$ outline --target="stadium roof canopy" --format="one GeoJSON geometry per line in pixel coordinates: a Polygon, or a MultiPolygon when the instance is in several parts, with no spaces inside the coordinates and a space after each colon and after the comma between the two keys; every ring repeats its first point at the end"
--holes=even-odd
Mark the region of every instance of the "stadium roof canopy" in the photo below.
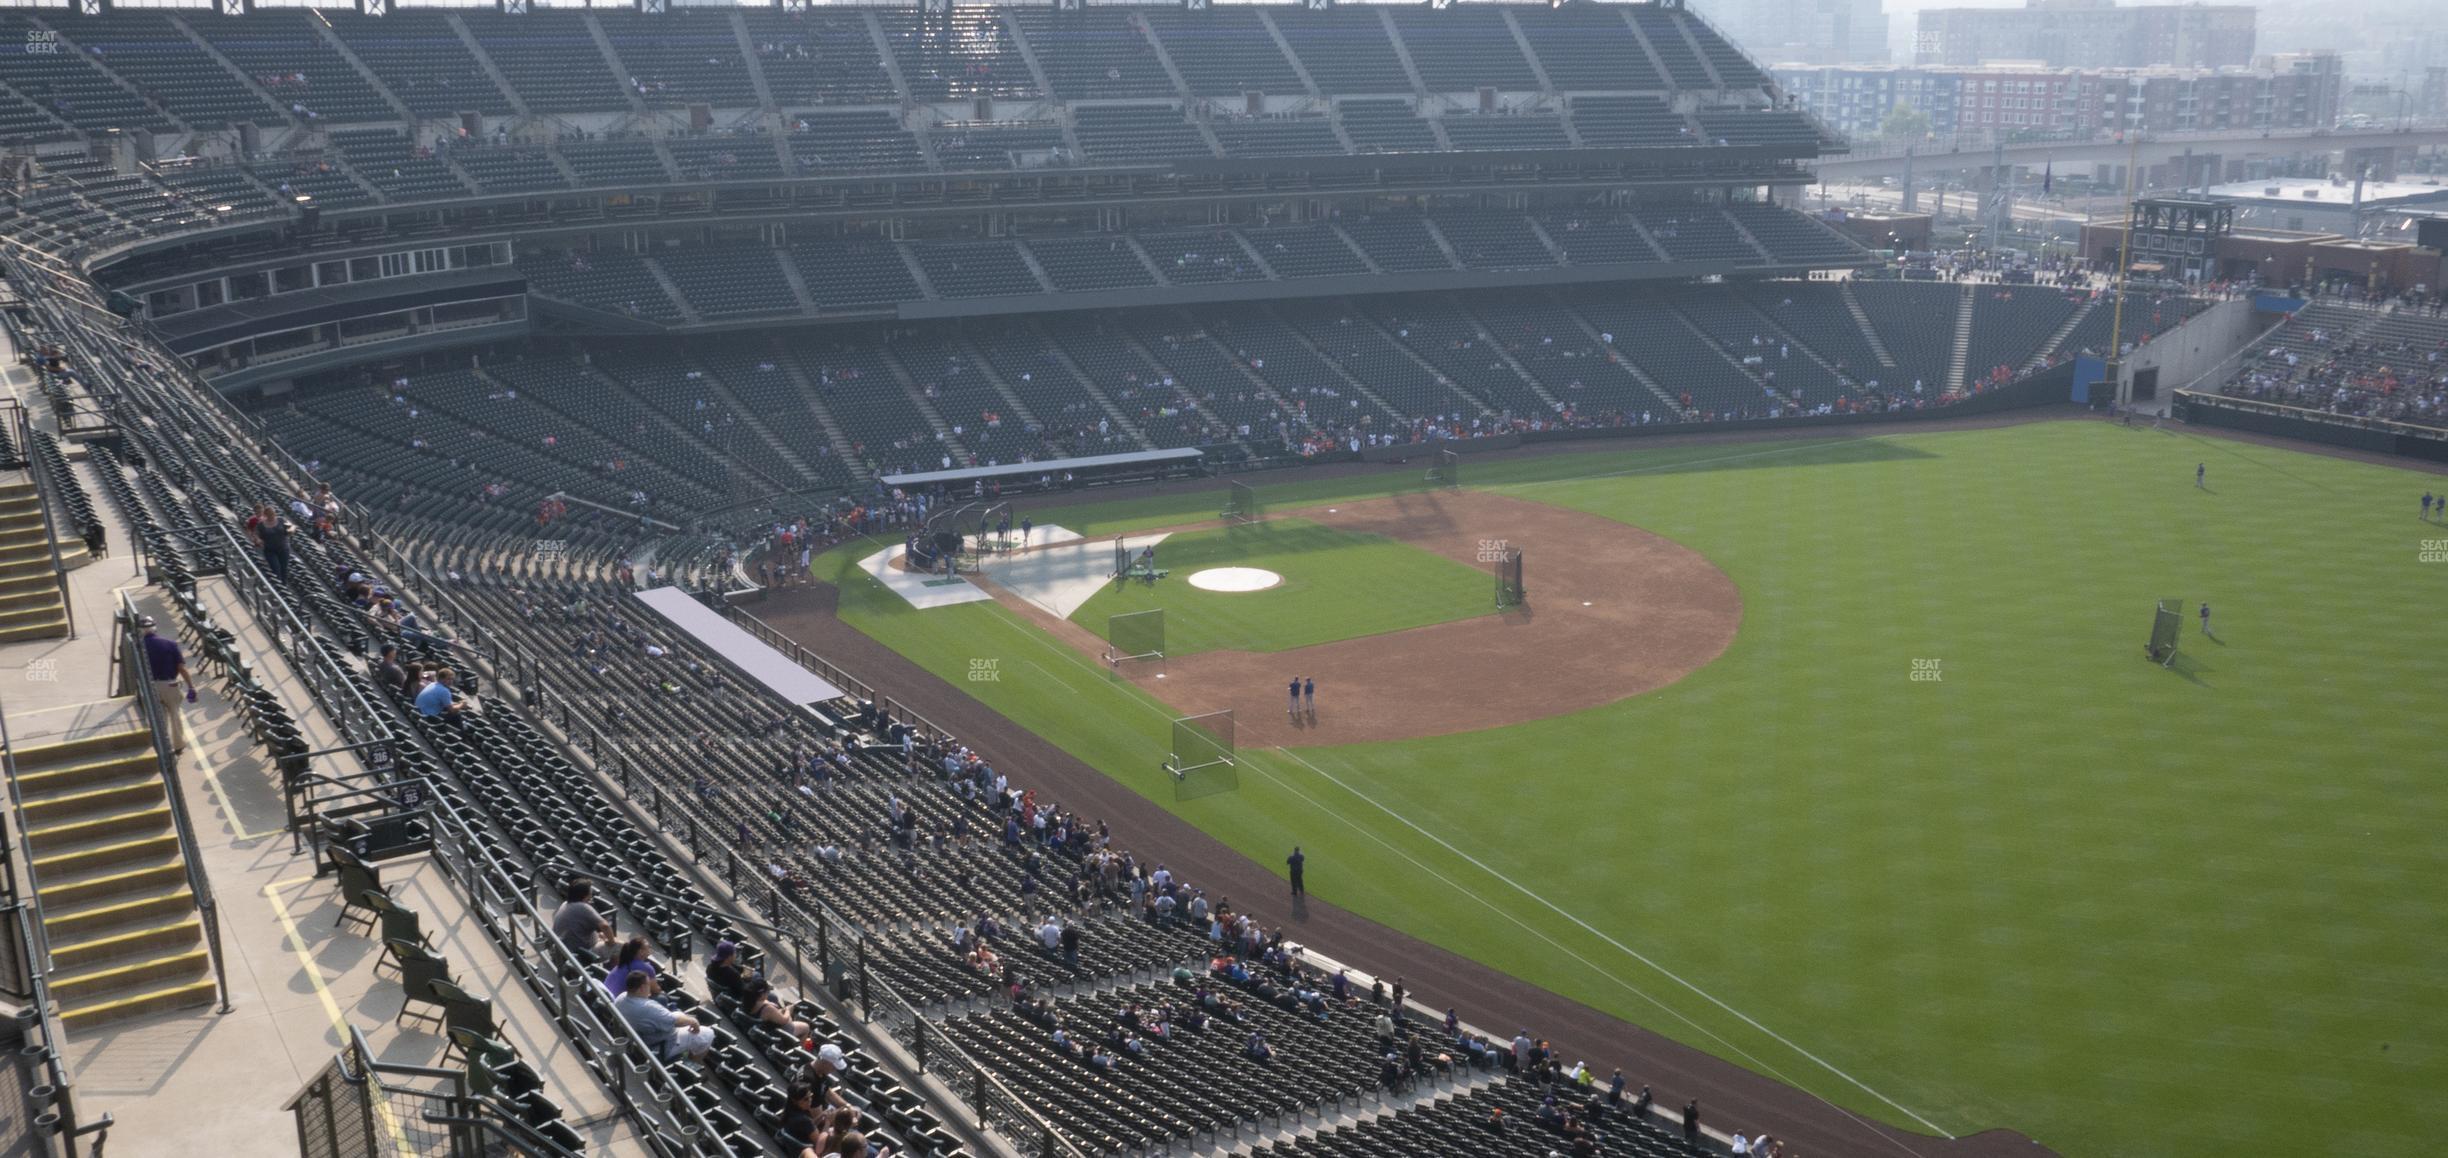
{"type": "Polygon", "coordinates": [[[1128,467],[1192,463],[1203,458],[1203,452],[1192,447],[1117,454],[1087,456],[1016,463],[994,466],[888,475],[878,480],[887,486],[902,487],[965,483],[1029,477],[1055,472],[1078,473],[1128,467]]]}

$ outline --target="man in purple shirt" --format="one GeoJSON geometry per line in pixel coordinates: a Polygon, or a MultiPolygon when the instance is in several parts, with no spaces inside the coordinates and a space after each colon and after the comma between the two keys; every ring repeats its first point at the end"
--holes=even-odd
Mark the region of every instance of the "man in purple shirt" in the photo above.
{"type": "Polygon", "coordinates": [[[148,615],[139,618],[151,690],[158,710],[170,729],[174,755],[183,752],[189,741],[181,713],[182,699],[179,688],[183,681],[193,686],[181,649],[176,641],[157,634],[155,620],[148,615]]]}

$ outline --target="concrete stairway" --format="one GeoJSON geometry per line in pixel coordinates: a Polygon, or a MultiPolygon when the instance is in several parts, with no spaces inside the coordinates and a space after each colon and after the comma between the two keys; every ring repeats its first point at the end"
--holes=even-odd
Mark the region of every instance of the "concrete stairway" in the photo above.
{"type": "Polygon", "coordinates": [[[20,480],[0,487],[0,643],[66,637],[69,629],[67,613],[53,568],[47,528],[39,492],[32,482],[20,480]]]}
{"type": "Polygon", "coordinates": [[[216,992],[201,925],[149,732],[133,730],[23,748],[13,752],[44,927],[56,966],[50,985],[63,1024],[72,1031],[144,1015],[210,1004],[216,992]]]}

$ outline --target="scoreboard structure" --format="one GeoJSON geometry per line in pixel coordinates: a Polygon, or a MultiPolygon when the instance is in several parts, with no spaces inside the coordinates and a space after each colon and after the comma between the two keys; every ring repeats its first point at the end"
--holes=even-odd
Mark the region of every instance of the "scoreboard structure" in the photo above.
{"type": "Polygon", "coordinates": [[[2221,242],[2233,229],[2235,208],[2231,203],[2203,198],[2157,197],[2137,199],[2132,206],[2127,235],[2132,246],[2131,265],[2136,271],[2189,280],[2215,276],[2221,242]]]}

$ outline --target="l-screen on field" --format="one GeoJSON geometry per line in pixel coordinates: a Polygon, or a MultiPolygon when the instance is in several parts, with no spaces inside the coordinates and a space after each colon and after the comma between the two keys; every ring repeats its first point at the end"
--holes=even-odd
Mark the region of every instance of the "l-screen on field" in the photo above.
{"type": "MultiPolygon", "coordinates": [[[[1288,624],[1386,613],[1364,567],[1357,597],[1317,576],[1306,552],[1263,563],[1288,578],[1281,639],[1244,674],[1205,669],[1233,653],[1182,646],[1197,600],[1185,585],[1200,539],[1157,545],[1162,580],[1089,598],[1176,614],[1166,664],[1098,662],[1097,608],[1071,622],[987,601],[923,610],[846,567],[838,615],[1001,713],[1269,867],[1302,844],[1312,894],[1918,1135],[2020,1129],[2061,1154],[2361,1154],[2421,1147],[2448,1130],[2448,1017],[2441,691],[2448,669],[2448,530],[2418,512],[2438,476],[2177,433],[2055,421],[1989,431],[1545,457],[1471,465],[1468,489],[1430,491],[1414,473],[1263,488],[1270,519],[1377,536],[1471,573],[1477,605],[1355,635],[1288,624]],[[1164,769],[1175,717],[1237,708],[1237,790],[1182,799],[1164,769]],[[1479,539],[1525,548],[1527,606],[1494,614],[1479,539]],[[2147,657],[2160,600],[2182,600],[2186,618],[2169,663],[2147,657]],[[1317,723],[1286,719],[1284,681],[1319,675],[1317,723]],[[1363,503],[1412,521],[1404,534],[1334,521],[1363,503]]],[[[1091,539],[1188,526],[1227,549],[1210,492],[1039,512],[1091,539]]],[[[1438,568],[1409,563],[1395,582],[1435,584],[1438,568]]]]}

